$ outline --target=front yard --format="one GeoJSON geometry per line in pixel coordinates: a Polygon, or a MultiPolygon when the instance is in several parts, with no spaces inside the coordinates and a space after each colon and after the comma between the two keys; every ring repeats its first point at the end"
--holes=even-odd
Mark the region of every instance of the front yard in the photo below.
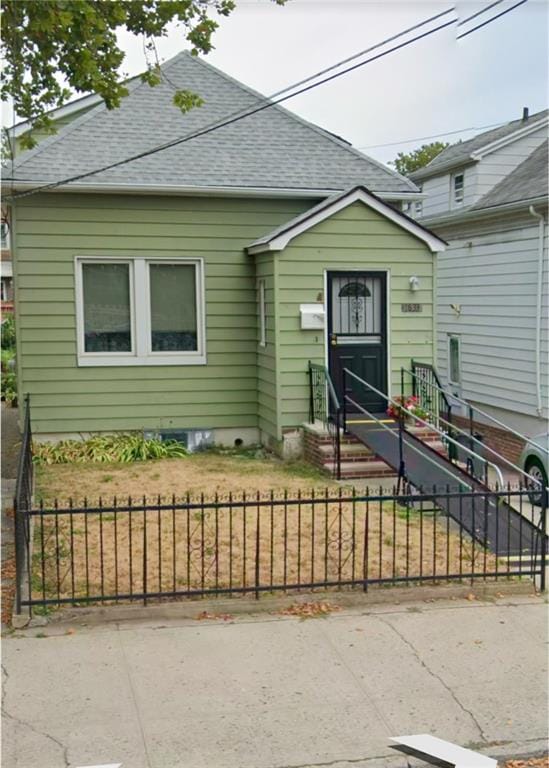
{"type": "Polygon", "coordinates": [[[37,467],[37,498],[46,510],[58,500],[60,508],[74,507],[70,514],[45,513],[34,517],[33,591],[36,599],[77,599],[129,595],[226,591],[299,585],[345,586],[365,580],[394,581],[403,578],[429,579],[493,569],[496,560],[462,533],[440,512],[433,511],[431,502],[404,506],[394,499],[373,501],[355,496],[351,487],[344,487],[305,464],[284,462],[258,451],[200,453],[184,458],[124,464],[63,464],[37,467]],[[144,511],[143,495],[149,502],[144,511]]]}

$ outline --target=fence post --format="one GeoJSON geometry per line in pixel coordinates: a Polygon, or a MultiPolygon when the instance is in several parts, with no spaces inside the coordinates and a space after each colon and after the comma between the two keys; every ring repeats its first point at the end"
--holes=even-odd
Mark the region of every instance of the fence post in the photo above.
{"type": "Polygon", "coordinates": [[[311,361],[309,359],[308,363],[309,385],[309,420],[312,425],[315,420],[314,406],[313,387],[313,373],[311,361]]]}
{"type": "Polygon", "coordinates": [[[260,502],[260,494],[258,490],[257,495],[257,506],[256,529],[255,573],[255,597],[258,601],[259,597],[260,575],[260,509],[261,511],[260,502]]]}
{"type": "Polygon", "coordinates": [[[541,508],[541,517],[540,521],[541,527],[541,561],[540,584],[540,591],[545,593],[546,587],[546,581],[549,569],[546,562],[547,554],[547,528],[548,502],[548,490],[545,486],[542,491],[541,508]]]}
{"type": "Polygon", "coordinates": [[[347,415],[346,392],[346,371],[345,366],[342,371],[342,402],[343,424],[343,429],[345,434],[347,434],[347,415]]]}
{"type": "Polygon", "coordinates": [[[340,480],[341,478],[341,436],[340,432],[341,424],[340,426],[341,418],[341,408],[338,408],[336,412],[336,427],[337,433],[336,450],[337,472],[337,479],[340,480]]]}

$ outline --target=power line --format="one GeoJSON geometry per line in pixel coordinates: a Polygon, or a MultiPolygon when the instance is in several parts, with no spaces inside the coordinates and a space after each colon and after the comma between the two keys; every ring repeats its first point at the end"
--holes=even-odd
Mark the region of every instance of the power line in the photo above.
{"type": "Polygon", "coordinates": [[[396,146],[403,144],[432,139],[458,134],[473,130],[478,131],[501,126],[505,124],[505,122],[502,122],[493,124],[481,126],[472,126],[447,132],[435,134],[433,135],[400,140],[388,143],[372,145],[357,146],[356,149],[362,150],[363,149],[368,149],[385,147],[396,146]]]}
{"type": "Polygon", "coordinates": [[[527,2],[529,0],[521,0],[519,2],[487,20],[482,23],[463,33],[455,38],[458,40],[470,34],[492,22],[527,2]]]}
{"type": "MultiPolygon", "coordinates": [[[[381,47],[401,36],[442,17],[453,11],[452,8],[429,18],[410,28],[388,38],[373,46],[307,78],[289,86],[274,94],[275,98],[266,99],[258,106],[245,112],[240,111],[192,133],[124,159],[91,171],[86,172],[61,180],[42,185],[14,195],[13,198],[25,197],[43,191],[49,190],[120,166],[148,156],[207,134],[281,103],[289,99],[302,94],[401,49],[456,23],[455,18],[367,59],[305,87],[299,88],[302,84],[315,80],[320,76],[336,69],[367,52],[381,47]],[[286,95],[279,96],[289,91],[294,91],[286,95]]],[[[24,179],[14,179],[20,181],[24,179]]]]}
{"type": "Polygon", "coordinates": [[[481,15],[502,2],[504,0],[494,0],[496,1],[480,10],[468,17],[458,22],[457,26],[461,26],[467,22],[481,15]]]}

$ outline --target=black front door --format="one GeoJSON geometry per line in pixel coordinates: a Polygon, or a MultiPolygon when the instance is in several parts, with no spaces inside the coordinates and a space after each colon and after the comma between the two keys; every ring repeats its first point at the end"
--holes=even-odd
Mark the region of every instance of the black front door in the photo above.
{"type": "MultiPolygon", "coordinates": [[[[346,368],[385,394],[387,390],[387,363],[386,274],[379,272],[329,272],[327,286],[329,365],[330,373],[339,398],[343,400],[343,369],[346,368]]],[[[350,376],[346,376],[346,394],[363,408],[378,415],[386,410],[386,400],[358,382],[350,376]]],[[[347,402],[348,412],[353,413],[353,405],[347,402]]],[[[361,411],[355,407],[354,412],[361,411]]]]}

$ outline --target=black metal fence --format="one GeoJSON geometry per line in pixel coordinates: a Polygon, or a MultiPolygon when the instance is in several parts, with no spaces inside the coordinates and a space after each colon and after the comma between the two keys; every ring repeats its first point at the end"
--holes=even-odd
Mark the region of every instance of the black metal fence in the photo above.
{"type": "Polygon", "coordinates": [[[29,578],[30,572],[31,526],[31,514],[34,478],[32,456],[32,436],[30,416],[30,398],[28,394],[24,401],[24,415],[22,439],[19,457],[14,503],[15,526],[16,582],[16,610],[20,612],[22,601],[22,590],[25,579],[29,578]]]}
{"type": "Polygon", "coordinates": [[[365,490],[364,494],[345,490],[276,495],[192,497],[135,501],[114,499],[111,504],[68,504],[16,509],[22,533],[18,558],[28,569],[28,591],[19,597],[19,605],[28,607],[166,599],[187,597],[269,593],[280,591],[354,589],[366,591],[374,585],[515,579],[529,576],[544,590],[546,546],[545,511],[530,506],[526,488],[495,489],[482,493],[448,488],[417,492],[406,486],[404,493],[365,490]],[[520,513],[518,526],[508,516],[506,525],[516,527],[512,537],[502,522],[495,540],[486,540],[486,512],[507,503],[520,513]],[[439,505],[452,497],[454,514],[444,515],[439,505]]]}

